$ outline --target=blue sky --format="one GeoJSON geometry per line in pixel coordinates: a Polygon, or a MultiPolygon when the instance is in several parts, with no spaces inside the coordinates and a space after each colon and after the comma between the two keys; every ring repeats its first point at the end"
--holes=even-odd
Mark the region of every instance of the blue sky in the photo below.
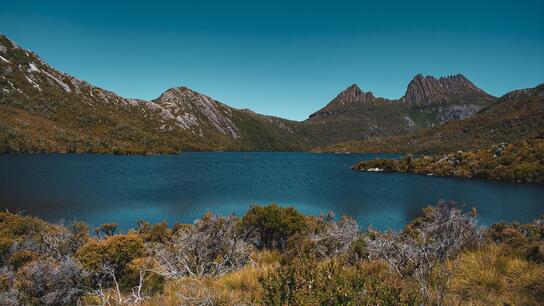
{"type": "Polygon", "coordinates": [[[418,73],[438,76],[461,73],[492,95],[501,95],[513,89],[532,87],[544,81],[544,1],[281,1],[101,1],[27,1],[0,0],[0,31],[23,46],[34,51],[56,68],[126,97],[153,99],[170,87],[185,85],[235,107],[250,108],[261,113],[301,120],[324,105],[340,91],[355,82],[363,89],[388,99],[402,96],[410,79],[418,73]]]}

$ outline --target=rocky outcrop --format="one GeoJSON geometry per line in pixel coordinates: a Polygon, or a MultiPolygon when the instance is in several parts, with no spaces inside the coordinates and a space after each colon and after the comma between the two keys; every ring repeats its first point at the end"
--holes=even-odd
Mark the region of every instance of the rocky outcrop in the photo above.
{"type": "Polygon", "coordinates": [[[496,99],[477,87],[461,74],[437,78],[430,76],[424,76],[418,73],[408,85],[405,95],[399,101],[418,107],[426,107],[439,104],[459,103],[468,104],[487,104],[496,99]]]}
{"type": "MultiPolygon", "coordinates": [[[[443,124],[450,121],[461,120],[470,117],[480,110],[496,101],[496,98],[486,93],[475,85],[461,74],[437,78],[430,76],[425,76],[418,74],[412,79],[407,88],[405,95],[397,101],[405,104],[414,109],[428,113],[436,113],[435,120],[438,124],[443,124]]],[[[431,121],[425,125],[434,125],[431,121]]]]}
{"type": "Polygon", "coordinates": [[[208,125],[212,126],[218,131],[235,139],[240,138],[240,133],[229,116],[231,115],[232,111],[228,106],[216,101],[209,97],[196,92],[186,87],[179,87],[169,89],[153,102],[159,105],[171,113],[180,127],[188,129],[196,129],[200,135],[202,132],[201,125],[208,125]]]}
{"type": "Polygon", "coordinates": [[[460,105],[455,105],[439,106],[437,109],[437,119],[440,124],[443,124],[450,121],[461,120],[467,118],[471,116],[480,110],[484,107],[483,105],[469,104],[458,104],[460,105]]]}

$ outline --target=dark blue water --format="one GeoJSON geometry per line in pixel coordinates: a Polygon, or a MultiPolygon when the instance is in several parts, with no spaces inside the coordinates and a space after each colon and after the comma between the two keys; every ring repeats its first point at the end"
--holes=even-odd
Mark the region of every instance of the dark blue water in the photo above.
{"type": "Polygon", "coordinates": [[[420,211],[421,207],[435,203],[440,199],[453,200],[478,209],[482,224],[488,224],[502,220],[528,222],[544,212],[544,187],[540,185],[520,184],[479,180],[432,177],[404,174],[366,173],[351,170],[350,166],[360,160],[377,157],[373,154],[355,154],[345,155],[298,153],[188,153],[174,156],[57,155],[0,155],[0,208],[32,214],[54,222],[80,220],[95,226],[102,223],[118,223],[123,230],[134,226],[138,220],[143,219],[153,222],[191,222],[208,211],[220,214],[243,214],[252,203],[276,203],[295,206],[302,212],[317,215],[331,210],[338,214],[347,214],[356,217],[363,229],[370,225],[380,229],[399,229],[420,211]]]}

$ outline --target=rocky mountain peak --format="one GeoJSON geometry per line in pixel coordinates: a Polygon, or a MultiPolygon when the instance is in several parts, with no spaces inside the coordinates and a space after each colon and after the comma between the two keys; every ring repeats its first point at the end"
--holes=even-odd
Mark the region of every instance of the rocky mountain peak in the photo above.
{"type": "Polygon", "coordinates": [[[343,108],[349,105],[358,104],[365,104],[373,102],[377,99],[372,92],[365,92],[360,89],[356,84],[352,84],[352,85],[348,87],[337,95],[337,96],[322,109],[310,115],[310,118],[317,116],[323,116],[330,115],[334,113],[341,112],[343,108]]]}
{"type": "Polygon", "coordinates": [[[454,102],[462,102],[474,104],[485,104],[494,98],[477,87],[469,80],[461,74],[452,75],[438,78],[431,76],[424,76],[418,73],[411,81],[408,86],[405,94],[400,100],[407,103],[418,106],[427,106],[435,104],[446,104],[454,102]]]}
{"type": "Polygon", "coordinates": [[[360,89],[356,84],[353,84],[341,92],[338,96],[329,103],[329,105],[341,106],[354,103],[366,103],[374,101],[376,99],[372,92],[365,92],[360,89]]]}
{"type": "Polygon", "coordinates": [[[201,130],[201,124],[211,123],[214,128],[224,134],[236,139],[240,138],[240,134],[230,117],[232,112],[231,108],[207,96],[192,90],[184,86],[167,89],[159,98],[152,101],[155,103],[168,110],[178,122],[186,128],[201,130]]]}

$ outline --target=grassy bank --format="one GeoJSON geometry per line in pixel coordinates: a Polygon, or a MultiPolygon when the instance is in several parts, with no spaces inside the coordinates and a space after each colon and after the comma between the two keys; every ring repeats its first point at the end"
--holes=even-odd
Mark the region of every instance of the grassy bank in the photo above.
{"type": "Polygon", "coordinates": [[[511,181],[515,182],[544,183],[544,139],[534,139],[511,144],[501,144],[488,149],[464,152],[460,151],[446,154],[417,157],[407,156],[399,160],[385,159],[378,159],[357,163],[353,168],[357,170],[367,171],[404,172],[429,175],[444,176],[454,176],[470,178],[478,178],[511,181]]]}
{"type": "Polygon", "coordinates": [[[544,292],[544,217],[527,224],[496,224],[488,228],[477,226],[477,211],[464,212],[454,203],[441,203],[426,209],[400,232],[380,232],[372,229],[361,230],[353,219],[348,217],[335,218],[332,214],[316,217],[306,216],[291,208],[282,208],[276,205],[254,206],[242,217],[207,214],[193,224],[150,224],[142,220],[128,233],[116,234],[116,224],[105,224],[91,231],[83,222],[66,225],[52,224],[36,218],[4,212],[0,214],[0,305],[72,305],[76,304],[97,305],[368,305],[471,304],[475,305],[508,304],[539,305],[544,292]]]}

